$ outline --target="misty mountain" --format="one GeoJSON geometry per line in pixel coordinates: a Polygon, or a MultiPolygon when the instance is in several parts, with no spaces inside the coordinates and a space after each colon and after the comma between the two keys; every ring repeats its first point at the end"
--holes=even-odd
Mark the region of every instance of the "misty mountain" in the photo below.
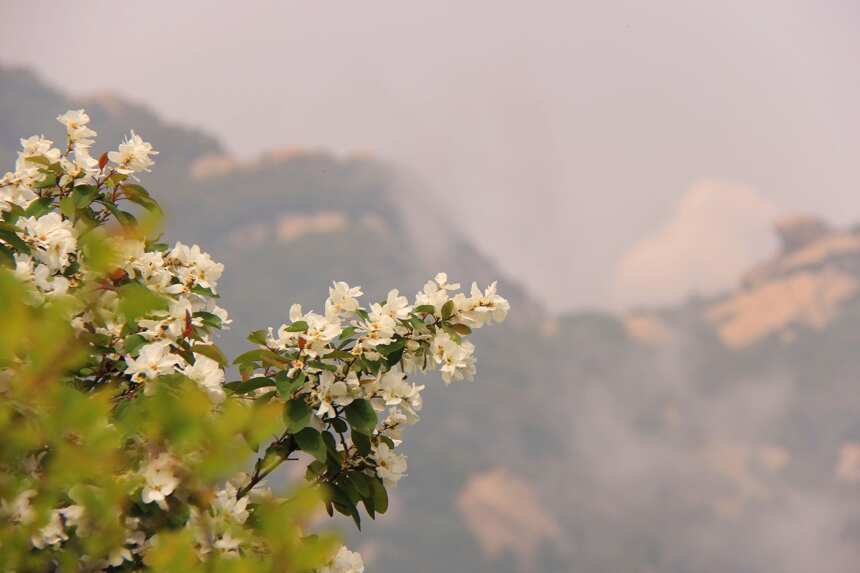
{"type": "Polygon", "coordinates": [[[62,129],[52,118],[69,108],[87,107],[102,145],[115,145],[131,127],[160,150],[155,170],[142,181],[169,210],[168,239],[198,242],[226,265],[221,297],[239,326],[224,339],[232,353],[242,348],[243,331],[281,323],[293,301],[319,309],[331,279],[361,284],[374,299],[393,285],[410,294],[441,269],[457,280],[499,281],[514,310],[504,327],[476,334],[479,356],[477,381],[446,387],[429,379],[422,422],[406,441],[410,475],[394,490],[391,513],[351,541],[377,572],[658,572],[681,573],[848,572],[860,561],[860,395],[857,391],[860,351],[860,230],[835,229],[813,218],[792,219],[777,226],[783,250],[739,278],[737,287],[722,294],[658,308],[633,309],[625,313],[584,312],[552,317],[511,277],[506,277],[450,221],[446,206],[410,176],[380,158],[336,156],[321,149],[276,150],[249,162],[230,157],[220,142],[203,131],[165,123],[154,112],[115,96],[72,99],[23,70],[0,69],[0,160],[11,167],[20,138],[36,132],[59,138],[62,129]]]}

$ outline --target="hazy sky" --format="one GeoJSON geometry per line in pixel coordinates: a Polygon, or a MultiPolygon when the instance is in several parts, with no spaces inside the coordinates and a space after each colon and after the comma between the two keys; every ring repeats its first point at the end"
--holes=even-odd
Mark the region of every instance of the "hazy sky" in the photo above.
{"type": "MultiPolygon", "coordinates": [[[[221,136],[232,152],[245,156],[283,145],[323,146],[344,152],[368,151],[410,167],[428,183],[489,254],[557,308],[647,300],[625,274],[626,293],[619,294],[618,265],[643,237],[678,236],[659,229],[678,212],[678,200],[700,181],[721,182],[713,188],[743,187],[783,211],[814,211],[841,223],[860,219],[860,33],[860,4],[855,0],[592,1],[538,2],[469,1],[253,2],[53,2],[0,0],[0,62],[31,65],[52,83],[79,95],[109,89],[146,103],[173,120],[201,126],[221,136]]],[[[706,256],[719,256],[719,249],[709,248],[706,256]]],[[[680,267],[678,281],[691,273],[680,267]]]]}

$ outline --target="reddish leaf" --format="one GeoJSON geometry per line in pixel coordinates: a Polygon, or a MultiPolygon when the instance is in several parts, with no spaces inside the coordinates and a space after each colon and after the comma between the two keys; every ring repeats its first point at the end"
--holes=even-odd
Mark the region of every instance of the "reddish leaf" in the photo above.
{"type": "Polygon", "coordinates": [[[186,311],[185,326],[183,332],[183,337],[190,337],[193,331],[192,326],[191,315],[189,311],[186,311]]]}

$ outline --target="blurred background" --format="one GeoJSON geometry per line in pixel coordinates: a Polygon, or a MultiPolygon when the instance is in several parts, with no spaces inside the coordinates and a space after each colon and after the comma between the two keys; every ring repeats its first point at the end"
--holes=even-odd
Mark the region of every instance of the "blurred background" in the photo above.
{"type": "Polygon", "coordinates": [[[115,146],[132,127],[162,153],[143,183],[169,208],[168,238],[199,243],[227,266],[220,291],[237,325],[224,342],[233,353],[242,348],[245,331],[283,322],[292,301],[320,309],[331,279],[360,284],[375,298],[393,286],[411,293],[440,269],[461,282],[498,280],[513,309],[506,325],[478,333],[479,377],[444,390],[429,379],[422,422],[406,439],[411,474],[396,488],[391,513],[356,536],[342,523],[373,572],[562,572],[843,573],[860,567],[860,231],[860,65],[860,4],[853,0],[506,2],[64,2],[0,0],[0,161],[10,170],[22,135],[62,136],[54,117],[70,108],[87,107],[102,146],[115,146]]]}

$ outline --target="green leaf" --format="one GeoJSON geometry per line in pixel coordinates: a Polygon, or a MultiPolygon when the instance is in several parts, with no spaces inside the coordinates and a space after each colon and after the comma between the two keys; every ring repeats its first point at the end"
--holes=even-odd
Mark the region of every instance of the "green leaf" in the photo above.
{"type": "Polygon", "coordinates": [[[325,370],[333,372],[337,372],[337,366],[325,363],[324,363],[319,360],[309,360],[307,363],[308,367],[315,368],[321,370],[325,370]]]}
{"type": "Polygon", "coordinates": [[[406,340],[402,338],[386,345],[378,345],[376,348],[380,353],[386,356],[392,353],[405,347],[406,340]]]}
{"type": "Polygon", "coordinates": [[[363,499],[371,496],[370,480],[366,475],[358,471],[352,471],[347,474],[347,477],[352,483],[363,499]]]}
{"type": "Polygon", "coordinates": [[[221,329],[222,327],[222,322],[220,318],[215,314],[204,311],[198,311],[193,314],[193,317],[202,319],[204,325],[214,328],[221,329]]]}
{"type": "Polygon", "coordinates": [[[267,334],[268,334],[266,330],[254,330],[247,336],[247,340],[252,343],[260,345],[266,345],[267,339],[267,334]]]}
{"type": "Polygon", "coordinates": [[[51,173],[45,176],[40,182],[36,183],[33,187],[36,189],[43,189],[52,187],[56,186],[57,182],[57,178],[55,174],[51,173]]]}
{"type": "Polygon", "coordinates": [[[303,321],[296,321],[284,329],[288,332],[303,332],[307,331],[308,327],[307,322],[303,321]]]}
{"type": "Polygon", "coordinates": [[[14,256],[9,248],[2,244],[0,244],[0,265],[11,268],[15,268],[16,264],[14,256]]]}
{"type": "Polygon", "coordinates": [[[342,434],[347,432],[349,428],[346,422],[342,419],[338,417],[331,420],[331,425],[335,431],[342,434]]]}
{"type": "Polygon", "coordinates": [[[142,336],[138,334],[134,334],[125,338],[124,342],[125,352],[133,356],[136,356],[138,351],[141,347],[147,343],[147,340],[142,336]]]}
{"type": "Polygon", "coordinates": [[[260,361],[263,353],[267,349],[254,349],[245,352],[236,357],[233,361],[233,365],[244,363],[260,361]]]}
{"type": "Polygon", "coordinates": [[[435,314],[435,307],[432,305],[420,305],[414,308],[414,312],[418,314],[435,314]]]}
{"type": "Polygon", "coordinates": [[[29,254],[31,251],[29,247],[20,237],[16,232],[14,227],[12,225],[4,224],[0,224],[0,239],[12,246],[18,251],[25,254],[29,254]]]}
{"type": "Polygon", "coordinates": [[[356,330],[356,327],[352,326],[348,326],[341,331],[340,336],[341,339],[345,339],[348,338],[354,334],[356,330]]]}
{"type": "Polygon", "coordinates": [[[118,289],[119,301],[118,309],[126,318],[127,322],[135,322],[137,318],[144,316],[153,311],[158,310],[168,310],[168,303],[166,299],[150,290],[142,284],[133,281],[125,284],[118,289]]]}
{"type": "Polygon", "coordinates": [[[194,285],[190,290],[191,292],[205,297],[212,298],[219,298],[219,296],[210,288],[199,285],[194,285]]]}
{"type": "Polygon", "coordinates": [[[59,205],[60,212],[68,219],[72,219],[75,215],[76,207],[73,197],[71,195],[67,195],[60,200],[59,205]]]}
{"type": "Polygon", "coordinates": [[[295,439],[301,450],[310,454],[320,461],[325,463],[327,456],[327,448],[320,434],[316,429],[310,428],[305,428],[294,435],[295,439]]]}
{"type": "Polygon", "coordinates": [[[42,155],[38,155],[25,158],[27,161],[48,167],[51,166],[51,161],[46,157],[42,155]]]}
{"type": "Polygon", "coordinates": [[[151,211],[160,211],[161,209],[157,202],[156,202],[142,186],[135,184],[123,184],[121,188],[127,199],[151,211]]]}
{"type": "Polygon", "coordinates": [[[443,306],[441,310],[441,315],[443,320],[447,320],[453,315],[454,309],[454,300],[448,300],[443,306]]]}
{"type": "Polygon", "coordinates": [[[362,434],[371,435],[377,424],[377,416],[372,406],[368,400],[360,399],[355,400],[345,407],[345,411],[347,419],[354,431],[362,434]]]}
{"type": "Polygon", "coordinates": [[[227,389],[236,394],[242,394],[250,392],[263,387],[275,386],[276,384],[274,380],[268,377],[257,377],[244,381],[234,381],[224,385],[227,389]]]}
{"type": "Polygon", "coordinates": [[[117,219],[122,226],[127,228],[136,227],[138,223],[136,217],[130,213],[119,209],[115,215],[117,219]]]}
{"type": "Polygon", "coordinates": [[[340,350],[335,350],[322,357],[325,359],[331,359],[348,360],[354,357],[351,353],[340,350]]]}
{"type": "Polygon", "coordinates": [[[83,185],[74,187],[71,194],[75,207],[78,209],[82,209],[90,205],[97,197],[99,193],[98,187],[91,185],[83,185]]]}
{"type": "Polygon", "coordinates": [[[211,344],[196,344],[190,349],[195,353],[200,354],[214,360],[223,368],[227,365],[228,360],[227,358],[217,345],[211,344]]]}
{"type": "Polygon", "coordinates": [[[373,500],[373,505],[376,512],[383,515],[388,509],[388,494],[382,482],[379,478],[370,478],[369,482],[371,490],[371,496],[373,500]]]}
{"type": "Polygon", "coordinates": [[[359,433],[353,433],[351,436],[353,443],[356,447],[359,454],[363,456],[368,456],[371,452],[371,445],[369,436],[359,433]]]}
{"type": "Polygon", "coordinates": [[[34,217],[38,218],[47,213],[52,209],[52,199],[49,197],[44,197],[31,203],[24,212],[24,217],[34,217]]]}
{"type": "Polygon", "coordinates": [[[456,333],[463,336],[468,335],[472,333],[472,329],[464,324],[455,324],[450,326],[456,333]]]}
{"type": "Polygon", "coordinates": [[[334,484],[328,484],[332,492],[332,502],[335,508],[344,515],[352,517],[358,528],[361,529],[360,516],[354,503],[344,489],[334,484]]]}
{"type": "Polygon", "coordinates": [[[292,378],[287,377],[287,371],[280,371],[275,378],[279,393],[283,397],[289,399],[297,389],[298,389],[304,384],[306,375],[304,371],[299,371],[297,375],[292,378]]]}
{"type": "Polygon", "coordinates": [[[311,413],[311,409],[304,400],[303,398],[295,398],[286,402],[283,414],[284,420],[287,426],[287,431],[291,433],[295,433],[305,428],[309,424],[311,413]]]}

